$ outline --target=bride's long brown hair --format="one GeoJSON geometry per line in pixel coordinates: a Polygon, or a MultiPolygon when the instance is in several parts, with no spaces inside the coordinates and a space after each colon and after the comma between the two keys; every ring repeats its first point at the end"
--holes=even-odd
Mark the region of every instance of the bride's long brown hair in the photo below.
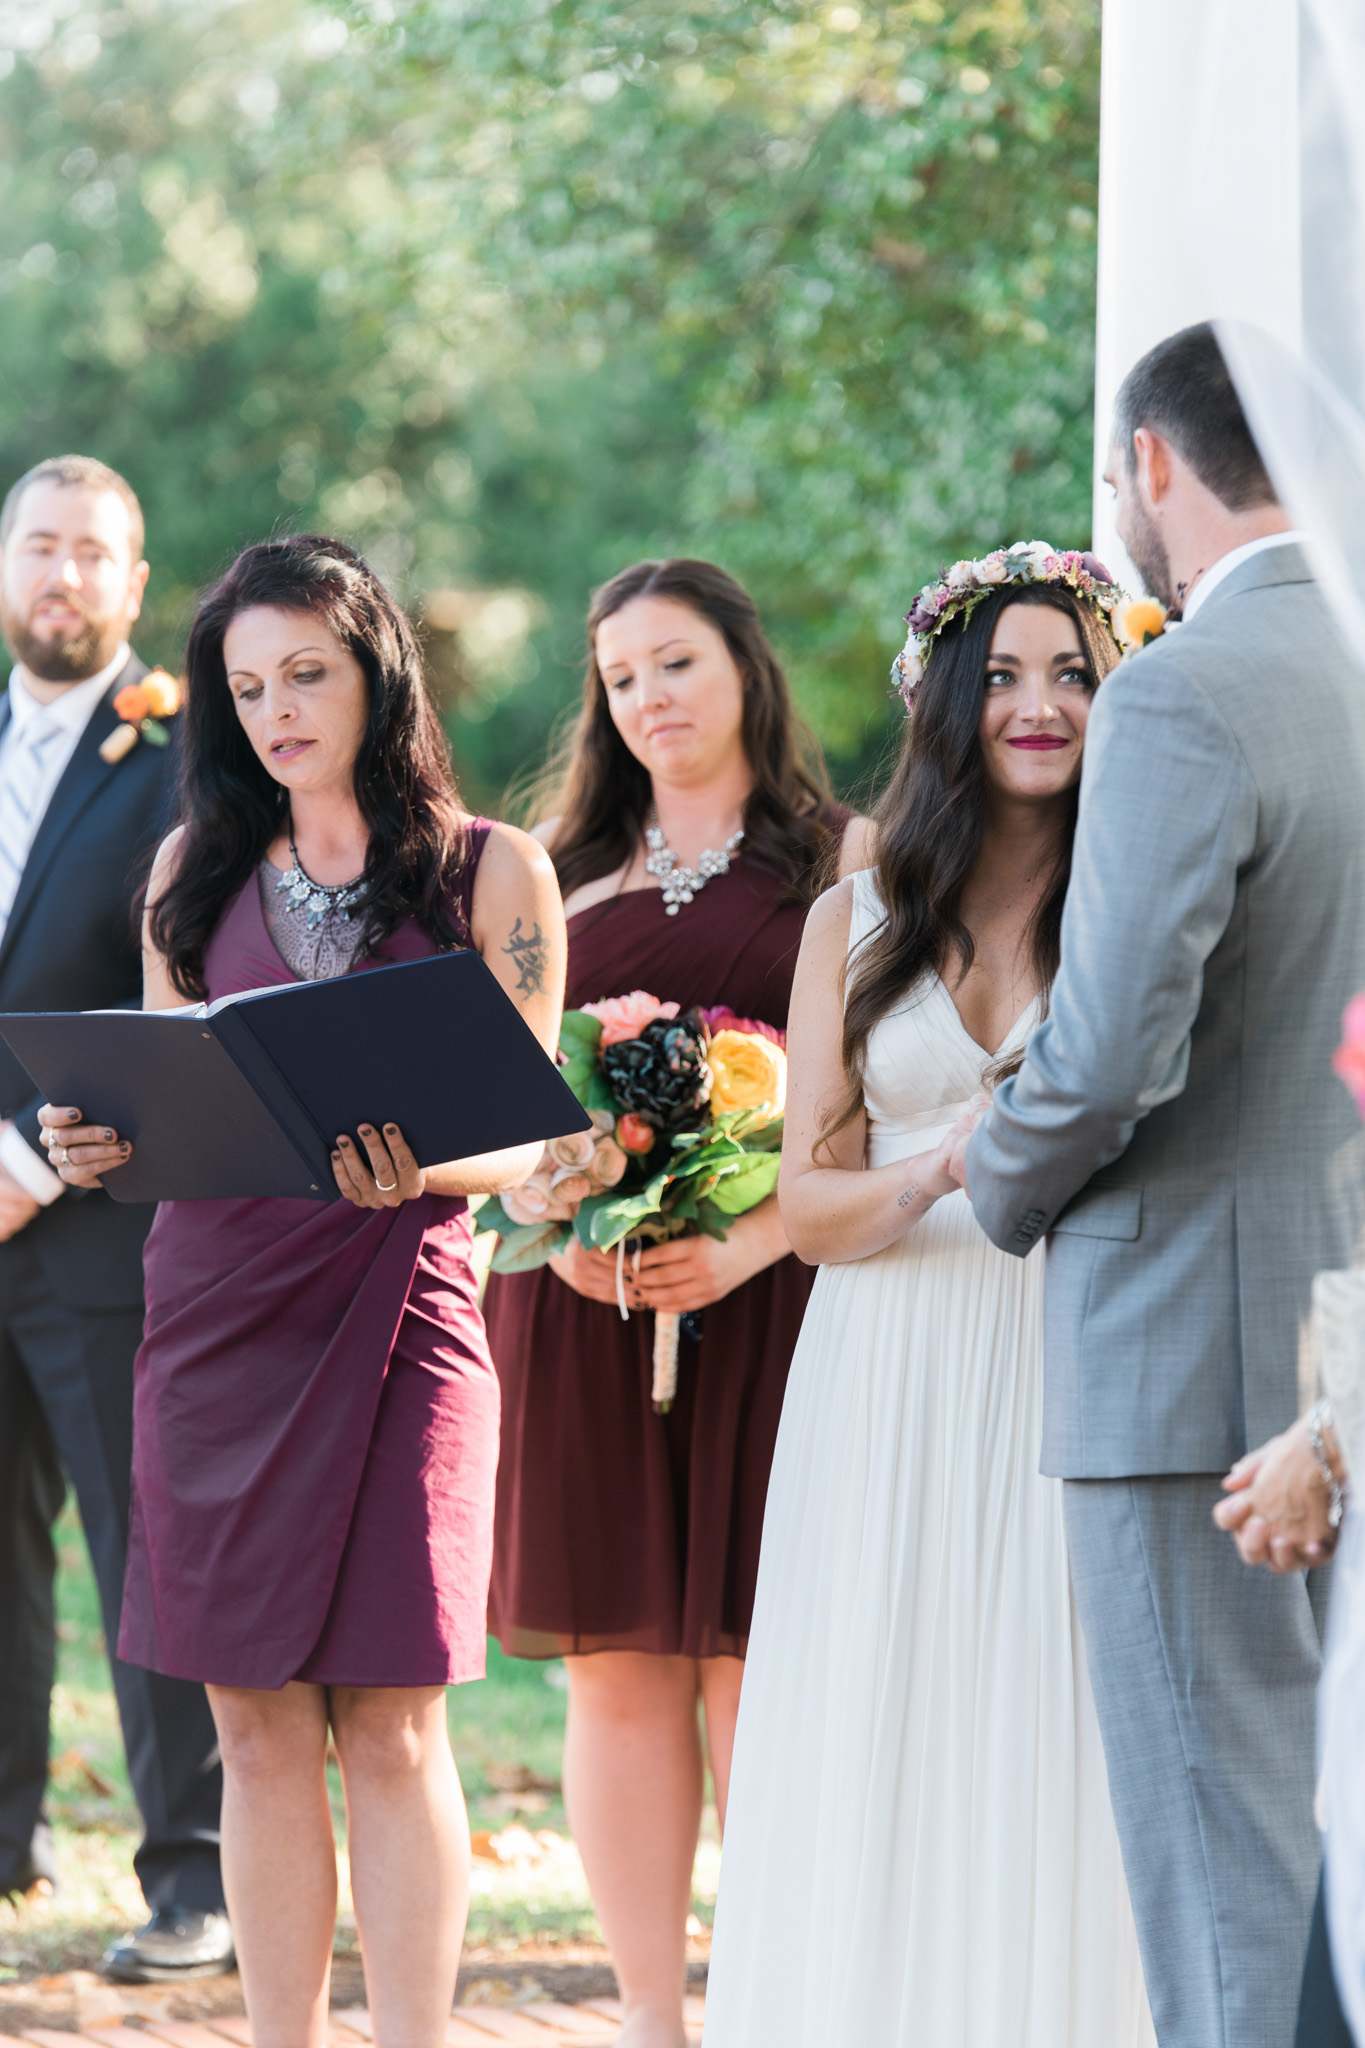
{"type": "Polygon", "coordinates": [[[587,620],[588,649],[582,708],[568,740],[527,798],[527,817],[557,815],[559,823],[550,849],[562,894],[624,867],[642,843],[652,797],[650,775],[628,748],[612,720],[595,650],[596,633],[602,622],[636,598],[650,596],[674,599],[711,623],[722,633],[743,679],[742,743],[755,781],[744,808],[744,857],[775,872],[799,900],[813,900],[834,840],[826,819],[831,794],[819,745],[794,711],[787,682],[748,592],[722,569],[703,560],[645,560],[619,573],[594,593],[587,620]]]}
{"type": "MultiPolygon", "coordinates": [[[[863,1106],[863,1075],[868,1041],[873,1028],[929,974],[970,969],[976,947],[959,911],[964,887],[980,854],[985,832],[988,784],[978,733],[990,650],[999,618],[1011,605],[1047,605],[1073,620],[1094,688],[1119,661],[1118,646],[1091,606],[1060,585],[1006,586],[977,606],[963,624],[952,620],[941,630],[927,662],[893,775],[873,814],[876,880],[885,915],[853,952],[848,967],[842,1050],[847,1089],[823,1134],[828,1139],[852,1122],[863,1106]]],[[[1033,965],[1046,1000],[1059,963],[1062,913],[1070,877],[1078,791],[1070,791],[1052,871],[1030,925],[1033,965]]]]}

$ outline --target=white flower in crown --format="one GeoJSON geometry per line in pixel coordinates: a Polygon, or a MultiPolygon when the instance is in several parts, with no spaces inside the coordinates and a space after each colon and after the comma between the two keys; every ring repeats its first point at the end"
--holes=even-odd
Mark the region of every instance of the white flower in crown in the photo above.
{"type": "Polygon", "coordinates": [[[1003,551],[997,551],[983,559],[976,565],[978,582],[986,586],[994,586],[1004,582],[1008,576],[1009,572],[1003,551]]]}
{"type": "Polygon", "coordinates": [[[944,580],[951,591],[961,591],[970,588],[978,579],[979,565],[974,561],[963,559],[957,562],[948,570],[944,580]]]}

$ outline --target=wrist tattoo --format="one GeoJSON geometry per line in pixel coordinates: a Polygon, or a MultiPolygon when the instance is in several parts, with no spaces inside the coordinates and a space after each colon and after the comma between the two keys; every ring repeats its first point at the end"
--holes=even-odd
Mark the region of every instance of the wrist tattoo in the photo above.
{"type": "Polygon", "coordinates": [[[921,1191],[918,1184],[911,1184],[898,1198],[898,1207],[904,1209],[918,1199],[921,1191]]]}
{"type": "Polygon", "coordinates": [[[501,950],[512,958],[518,973],[517,993],[524,997],[545,993],[545,973],[548,962],[549,947],[537,921],[532,934],[527,935],[522,932],[522,919],[518,917],[509,936],[510,944],[501,950]]]}

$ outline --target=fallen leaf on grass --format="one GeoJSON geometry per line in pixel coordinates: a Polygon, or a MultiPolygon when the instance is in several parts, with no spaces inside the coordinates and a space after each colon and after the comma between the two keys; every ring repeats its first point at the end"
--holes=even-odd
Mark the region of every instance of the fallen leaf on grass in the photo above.
{"type": "Polygon", "coordinates": [[[561,1852],[567,1846],[563,1837],[553,1830],[540,1830],[534,1835],[524,1828],[515,1824],[497,1832],[478,1830],[471,1835],[471,1851],[476,1858],[501,1864],[535,1864],[546,1856],[561,1852]]]}
{"type": "Polygon", "coordinates": [[[511,2008],[542,1998],[544,1994],[543,1987],[537,1978],[524,1972],[519,1978],[499,1977],[480,1978],[469,1984],[459,2000],[459,2005],[468,2006],[511,2008]]]}
{"type": "Polygon", "coordinates": [[[496,1793],[534,1793],[559,1794],[562,1788],[560,1781],[539,1775],[525,1764],[490,1764],[485,1771],[487,1782],[496,1793]]]}
{"type": "Polygon", "coordinates": [[[60,1787],[78,1784],[104,1798],[113,1798],[115,1789],[112,1783],[99,1772],[80,1749],[73,1747],[62,1753],[50,1766],[51,1780],[60,1787]]]}

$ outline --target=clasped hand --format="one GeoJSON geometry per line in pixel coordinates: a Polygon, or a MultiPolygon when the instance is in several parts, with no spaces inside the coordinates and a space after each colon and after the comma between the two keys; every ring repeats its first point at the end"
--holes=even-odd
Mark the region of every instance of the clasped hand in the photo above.
{"type": "MultiPolygon", "coordinates": [[[[338,1189],[345,1198],[361,1208],[395,1207],[424,1193],[427,1174],[417,1164],[397,1125],[385,1124],[382,1135],[373,1125],[359,1125],[360,1148],[346,1133],[339,1136],[332,1154],[332,1166],[338,1189]]],[[[62,1181],[78,1187],[102,1187],[102,1175],[125,1164],[133,1147],[112,1128],[84,1123],[78,1107],[48,1105],[40,1109],[41,1141],[62,1181]]]]}
{"type": "Polygon", "coordinates": [[[1229,1496],[1214,1508],[1214,1522],[1233,1536],[1243,1561],[1281,1575],[1323,1564],[1332,1556],[1338,1538],[1328,1519],[1329,1493],[1302,1419],[1285,1432],[1240,1459],[1222,1482],[1229,1496]]]}
{"type": "MultiPolygon", "coordinates": [[[[788,1251],[775,1203],[770,1201],[734,1220],[723,1241],[700,1235],[683,1235],[625,1255],[620,1273],[624,1298],[629,1309],[682,1314],[700,1310],[721,1299],[788,1251]]],[[[575,1236],[549,1262],[557,1277],[586,1298],[617,1306],[617,1253],[586,1249],[575,1236]]]]}
{"type": "Polygon", "coordinates": [[[967,1193],[967,1179],[965,1158],[968,1142],[991,1104],[991,1096],[982,1091],[972,1098],[968,1106],[941,1143],[935,1156],[935,1164],[955,1186],[967,1193]]]}

